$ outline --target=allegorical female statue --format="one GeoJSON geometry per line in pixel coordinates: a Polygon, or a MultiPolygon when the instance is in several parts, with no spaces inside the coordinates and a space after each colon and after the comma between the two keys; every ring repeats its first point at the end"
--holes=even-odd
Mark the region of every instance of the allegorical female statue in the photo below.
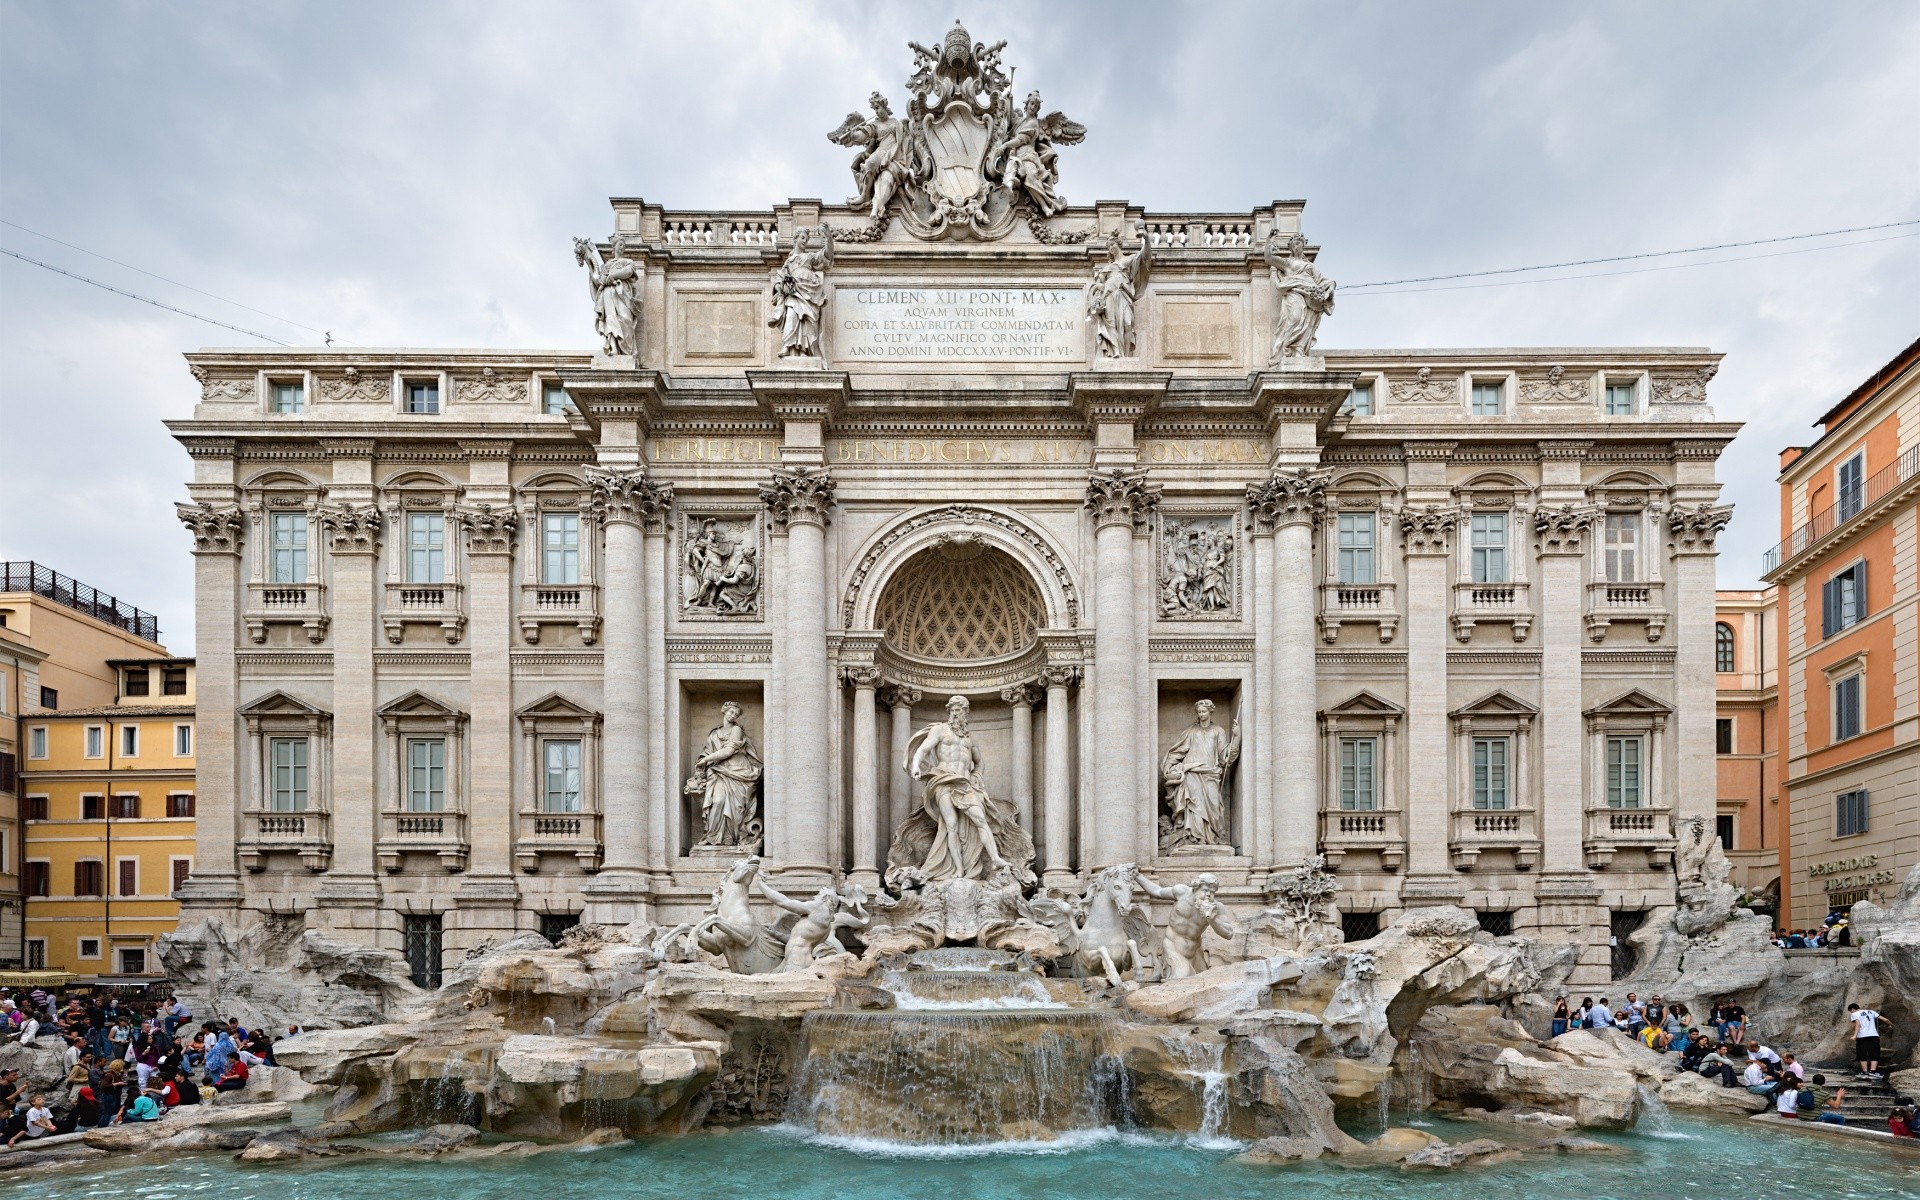
{"type": "Polygon", "coordinates": [[[797,230],[792,249],[781,266],[775,269],[771,278],[774,312],[766,324],[780,328],[780,356],[821,357],[821,315],[827,299],[826,272],[832,267],[834,256],[831,229],[824,224],[797,230]]]}
{"type": "Polygon", "coordinates": [[[1276,364],[1284,358],[1306,356],[1311,353],[1322,317],[1333,310],[1336,284],[1322,275],[1306,255],[1307,240],[1297,232],[1286,240],[1284,256],[1279,251],[1279,238],[1277,234],[1267,243],[1265,254],[1273,283],[1279,294],[1279,314],[1275,324],[1270,361],[1276,364]]]}
{"type": "Polygon", "coordinates": [[[687,794],[701,796],[704,833],[698,845],[715,847],[757,849],[761,826],[755,815],[755,791],[763,769],[750,738],[739,723],[742,711],[739,705],[729,700],[721,706],[721,724],[711,731],[694,763],[694,771],[684,787],[687,794]]]}
{"type": "Polygon", "coordinates": [[[575,239],[576,261],[589,270],[589,281],[596,314],[595,329],[602,339],[604,355],[637,355],[641,299],[639,285],[642,272],[641,264],[625,256],[625,236],[615,233],[611,242],[613,257],[602,257],[594,244],[586,239],[575,239]]]}
{"type": "Polygon", "coordinates": [[[1196,720],[1163,755],[1161,773],[1171,817],[1170,827],[1164,831],[1162,853],[1182,845],[1225,846],[1231,844],[1225,773],[1236,763],[1241,743],[1237,716],[1231,733],[1213,723],[1214,703],[1203,698],[1195,706],[1196,720]]]}
{"type": "Polygon", "coordinates": [[[1102,357],[1117,358],[1133,357],[1136,352],[1135,321],[1136,307],[1151,259],[1151,243],[1144,221],[1135,221],[1141,244],[1131,252],[1123,251],[1115,237],[1110,262],[1096,267],[1087,299],[1087,310],[1095,325],[1098,351],[1102,357]]]}

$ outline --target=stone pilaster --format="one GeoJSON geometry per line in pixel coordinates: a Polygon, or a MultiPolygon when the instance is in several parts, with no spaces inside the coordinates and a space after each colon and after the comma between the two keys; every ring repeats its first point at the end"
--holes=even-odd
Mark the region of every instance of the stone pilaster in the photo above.
{"type": "Polygon", "coordinates": [[[1409,905],[1456,898],[1462,888],[1450,866],[1448,855],[1451,809],[1456,801],[1449,777],[1450,748],[1447,660],[1449,638],[1450,554],[1460,511],[1448,506],[1426,504],[1405,506],[1399,514],[1406,558],[1407,608],[1406,636],[1408,689],[1406,814],[1409,874],[1403,889],[1403,901],[1409,905]]]}
{"type": "MultiPolygon", "coordinates": [[[[470,762],[465,793],[469,847],[468,876],[461,888],[482,879],[505,884],[508,895],[515,895],[511,873],[511,852],[515,823],[512,753],[514,738],[510,669],[512,562],[520,518],[510,506],[482,503],[462,506],[455,511],[464,535],[468,574],[468,638],[470,653],[470,713],[468,747],[470,762]]],[[[509,911],[506,928],[512,928],[509,911]]]]}
{"type": "Polygon", "coordinates": [[[1277,468],[1265,482],[1248,488],[1248,502],[1256,525],[1272,530],[1271,601],[1274,607],[1271,718],[1273,834],[1271,866],[1284,870],[1298,865],[1316,853],[1319,797],[1315,596],[1312,535],[1323,519],[1328,472],[1304,468],[1277,468]]]}
{"type": "Polygon", "coordinates": [[[877,887],[880,880],[877,730],[876,691],[880,681],[880,671],[871,665],[845,668],[844,678],[853,691],[852,804],[853,864],[851,875],[853,881],[869,888],[877,887]]]}
{"type": "Polygon", "coordinates": [[[321,507],[319,517],[332,561],[333,738],[328,783],[332,853],[329,871],[318,892],[325,925],[358,929],[368,925],[380,891],[374,875],[374,850],[379,834],[373,641],[376,628],[377,563],[385,521],[378,506],[341,503],[321,507]]]}
{"type": "Polygon", "coordinates": [[[1048,887],[1070,887],[1074,880],[1071,851],[1073,799],[1071,789],[1069,689],[1079,675],[1078,668],[1062,665],[1050,665],[1042,669],[1041,680],[1046,690],[1046,715],[1044,777],[1044,857],[1043,880],[1048,887]]]}
{"type": "Polygon", "coordinates": [[[1096,555],[1093,746],[1090,754],[1094,783],[1094,803],[1086,865],[1090,870],[1138,858],[1143,843],[1140,835],[1147,799],[1140,794],[1138,747],[1142,738],[1138,725],[1140,672],[1136,668],[1142,647],[1135,618],[1134,544],[1159,500],[1159,489],[1148,483],[1145,469],[1118,469],[1094,473],[1089,479],[1086,504],[1094,516],[1096,555]]]}
{"type": "Polygon", "coordinates": [[[1585,878],[1583,847],[1586,797],[1583,768],[1585,760],[1583,710],[1584,556],[1590,531],[1599,515],[1596,509],[1568,503],[1558,507],[1543,507],[1535,513],[1534,523],[1539,555],[1541,686],[1539,725],[1541,752],[1538,795],[1520,794],[1521,805],[1537,805],[1543,846],[1543,873],[1585,878]]]}
{"type": "Polygon", "coordinates": [[[235,714],[238,701],[236,645],[242,545],[247,518],[235,504],[176,504],[176,512],[193,536],[196,604],[196,845],[192,877],[178,892],[184,911],[210,909],[230,913],[241,897],[235,853],[236,841],[243,836],[239,814],[245,806],[239,769],[239,732],[235,714]]]}
{"type": "Polygon", "coordinates": [[[1716,763],[1713,735],[1716,706],[1714,658],[1714,614],[1716,580],[1717,536],[1732,518],[1732,506],[1701,503],[1677,505],[1668,515],[1670,550],[1673,560],[1673,610],[1676,614],[1674,716],[1675,823],[1701,816],[1711,824],[1717,812],[1716,763]]]}
{"type": "Polygon", "coordinates": [[[775,468],[771,480],[759,490],[774,531],[787,539],[783,660],[787,671],[779,699],[782,707],[786,812],[781,823],[784,845],[770,845],[770,854],[787,873],[827,876],[832,868],[828,765],[828,715],[836,711],[826,648],[827,604],[825,534],[834,495],[834,480],[825,467],[775,468]]]}
{"type": "Polygon", "coordinates": [[[650,716],[646,703],[648,672],[644,525],[672,508],[673,488],[653,481],[643,467],[619,468],[587,467],[584,471],[595,523],[605,531],[603,618],[605,732],[601,792],[604,856],[602,869],[587,886],[586,919],[598,923],[623,923],[646,915],[651,889],[648,873],[650,818],[648,811],[650,716]]]}

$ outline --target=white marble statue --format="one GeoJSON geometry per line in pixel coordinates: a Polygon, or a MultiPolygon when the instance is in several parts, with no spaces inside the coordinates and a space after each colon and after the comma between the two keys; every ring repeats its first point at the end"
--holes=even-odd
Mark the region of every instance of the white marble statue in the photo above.
{"type": "Polygon", "coordinates": [[[732,528],[715,518],[704,518],[697,532],[688,537],[683,557],[683,584],[687,607],[722,615],[748,614],[756,610],[759,593],[757,549],[752,543],[752,527],[732,528]]]}
{"type": "Polygon", "coordinates": [[[1167,521],[1163,536],[1163,562],[1160,586],[1161,615],[1171,617],[1203,616],[1227,612],[1232,606],[1231,575],[1233,532],[1229,521],[1203,518],[1190,521],[1167,521]]]}
{"type": "Polygon", "coordinates": [[[1266,884],[1271,903],[1249,922],[1249,932],[1260,937],[1266,948],[1262,952],[1306,953],[1344,941],[1344,932],[1335,903],[1340,888],[1337,879],[1326,871],[1324,858],[1315,854],[1287,872],[1277,874],[1266,884]]]}
{"type": "Polygon", "coordinates": [[[759,883],[760,892],[775,905],[798,917],[787,934],[783,956],[777,972],[805,971],[822,954],[845,952],[836,935],[841,928],[860,930],[870,922],[863,903],[857,903],[830,888],[821,888],[809,900],[796,900],[785,895],[761,877],[759,883]]]}
{"type": "Polygon", "coordinates": [[[756,791],[763,769],[750,737],[740,724],[741,706],[729,700],[721,707],[721,724],[710,731],[693,765],[693,773],[684,786],[687,794],[701,796],[704,833],[698,846],[757,850],[762,826],[756,815],[756,791]]]}
{"type": "Polygon", "coordinates": [[[852,166],[857,192],[848,202],[849,208],[868,208],[871,220],[877,221],[885,216],[895,195],[914,186],[924,173],[919,140],[912,125],[893,116],[887,98],[876,90],[868,99],[874,115],[867,120],[851,112],[839,128],[828,135],[830,141],[843,146],[864,146],[852,166]]]}
{"type": "Polygon", "coordinates": [[[1217,901],[1218,881],[1212,873],[1201,873],[1189,884],[1160,885],[1148,877],[1136,872],[1135,880],[1150,897],[1173,902],[1164,939],[1167,979],[1179,979],[1207,970],[1210,965],[1204,942],[1206,933],[1211,930],[1226,938],[1232,938],[1237,930],[1225,908],[1217,901]]]}
{"type": "Polygon", "coordinates": [[[826,273],[833,266],[834,252],[831,228],[823,224],[796,231],[793,246],[786,259],[772,274],[773,314],[766,324],[780,328],[780,356],[821,357],[821,315],[827,299],[826,273]]]}
{"type": "Polygon", "coordinates": [[[576,262],[588,269],[590,289],[595,311],[595,328],[602,340],[603,354],[637,356],[641,307],[640,281],[645,269],[640,263],[625,256],[625,235],[616,233],[611,240],[613,256],[604,257],[589,239],[574,239],[576,262]]]}
{"type": "Polygon", "coordinates": [[[1265,254],[1273,284],[1278,292],[1279,315],[1274,327],[1270,361],[1276,365],[1285,358],[1303,357],[1311,354],[1321,318],[1333,311],[1336,283],[1325,278],[1306,255],[1307,240],[1296,232],[1284,242],[1284,255],[1279,235],[1275,234],[1267,243],[1265,254]]]}
{"type": "Polygon", "coordinates": [[[989,165],[1005,160],[999,174],[1005,186],[1018,195],[1022,195],[1044,216],[1051,216],[1066,205],[1057,191],[1059,177],[1055,145],[1074,145],[1085,139],[1086,128],[1057,111],[1041,116],[1042,99],[1038,90],[1029,94],[1021,111],[1011,118],[1005,137],[989,151],[987,157],[989,165]]]}
{"type": "Polygon", "coordinates": [[[1036,920],[1055,929],[1077,973],[1087,977],[1104,977],[1112,987],[1122,988],[1122,972],[1129,974],[1136,985],[1157,967],[1158,936],[1146,914],[1134,904],[1133,887],[1140,880],[1136,864],[1122,863],[1100,869],[1089,882],[1085,892],[1077,897],[1038,896],[1028,905],[1036,920]]]}
{"type": "Polygon", "coordinates": [[[698,952],[724,956],[730,970],[739,973],[758,973],[772,966],[764,950],[761,926],[751,907],[751,891],[758,879],[762,860],[756,854],[735,862],[713,894],[707,911],[696,923],[679,925],[655,939],[655,951],[662,960],[675,961],[697,957],[698,952]]]}
{"type": "Polygon", "coordinates": [[[986,880],[1000,867],[1009,867],[1024,884],[1031,876],[1032,845],[1010,804],[991,797],[981,777],[978,747],[968,732],[969,701],[956,695],[947,704],[948,720],[924,728],[907,743],[905,768],[922,786],[921,804],[896,836],[888,865],[914,867],[931,883],[958,878],[986,880]]]}
{"type": "Polygon", "coordinates": [[[1213,723],[1214,702],[1202,699],[1195,706],[1195,720],[1166,752],[1161,761],[1161,775],[1170,817],[1162,844],[1163,854],[1183,845],[1226,846],[1231,844],[1227,775],[1237,761],[1241,740],[1238,714],[1230,732],[1213,723]]]}
{"type": "Polygon", "coordinates": [[[1133,251],[1123,251],[1116,236],[1110,262],[1096,266],[1087,297],[1087,314],[1094,323],[1099,356],[1107,358],[1130,358],[1136,355],[1136,306],[1143,289],[1151,259],[1151,242],[1144,221],[1135,221],[1135,229],[1141,241],[1133,251]]]}

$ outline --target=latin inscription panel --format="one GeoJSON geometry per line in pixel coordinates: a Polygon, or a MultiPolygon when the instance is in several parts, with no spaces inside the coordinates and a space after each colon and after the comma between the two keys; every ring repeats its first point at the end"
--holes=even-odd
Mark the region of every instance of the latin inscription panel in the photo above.
{"type": "Polygon", "coordinates": [[[927,362],[1071,362],[1084,360],[1086,348],[1083,288],[1071,287],[966,286],[910,287],[841,286],[835,289],[832,352],[837,360],[898,363],[927,362]]]}

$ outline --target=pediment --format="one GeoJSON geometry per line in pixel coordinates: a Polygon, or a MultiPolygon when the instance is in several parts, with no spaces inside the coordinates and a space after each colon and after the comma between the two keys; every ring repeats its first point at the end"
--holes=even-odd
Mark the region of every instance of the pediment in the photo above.
{"type": "Polygon", "coordinates": [[[1402,716],[1406,713],[1403,707],[1369,690],[1363,689],[1352,696],[1323,710],[1322,716],[1402,716]]]}
{"type": "Polygon", "coordinates": [[[239,707],[237,711],[243,717],[299,716],[314,716],[331,717],[328,711],[281,690],[277,689],[239,707]]]}
{"type": "Polygon", "coordinates": [[[434,717],[465,717],[465,713],[419,690],[409,691],[378,709],[377,714],[383,717],[402,717],[411,716],[434,717]]]}
{"type": "Polygon", "coordinates": [[[1450,717],[1477,716],[1532,716],[1538,713],[1537,708],[1504,689],[1498,689],[1450,713],[1450,717]]]}
{"type": "Polygon", "coordinates": [[[538,717],[557,718],[598,719],[600,715],[597,711],[583,706],[558,692],[550,692],[519,710],[516,715],[522,718],[538,717]]]}
{"type": "Polygon", "coordinates": [[[1612,716],[1610,717],[1669,715],[1674,711],[1671,705],[1639,688],[1633,688],[1623,694],[1585,711],[1583,715],[1587,717],[1612,716]]]}

